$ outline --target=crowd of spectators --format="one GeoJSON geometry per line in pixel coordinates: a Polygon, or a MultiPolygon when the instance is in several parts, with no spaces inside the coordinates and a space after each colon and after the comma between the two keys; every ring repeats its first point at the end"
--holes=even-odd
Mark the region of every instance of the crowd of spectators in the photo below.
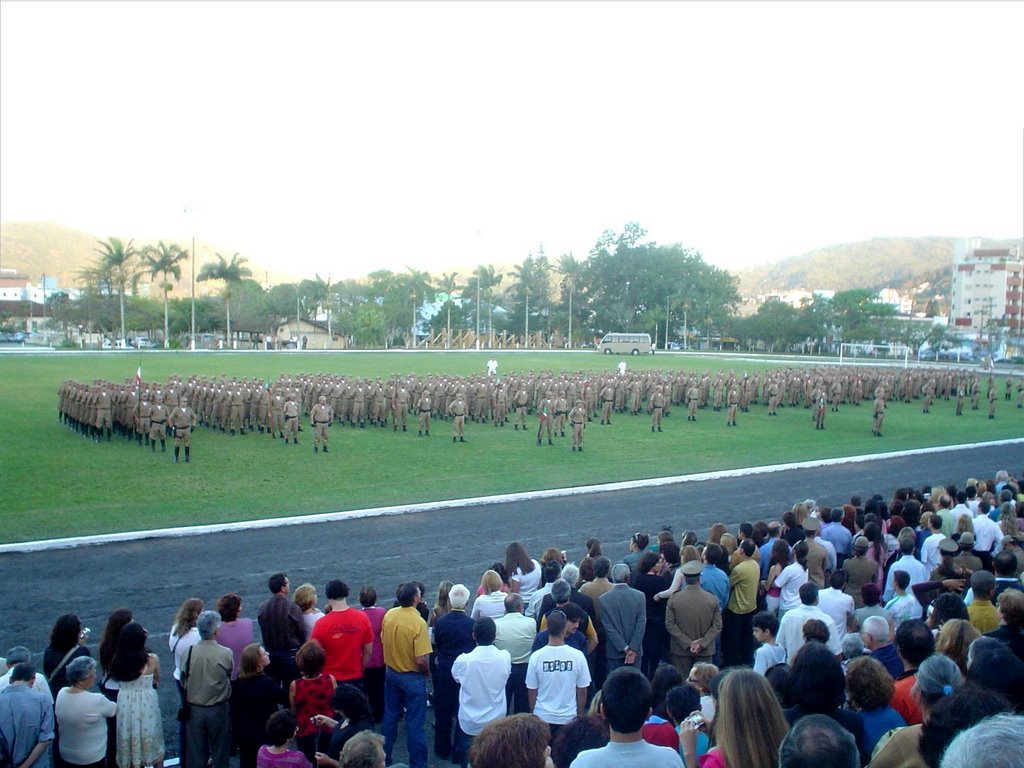
{"type": "Polygon", "coordinates": [[[352,606],[348,584],[334,578],[324,586],[325,604],[311,583],[292,590],[287,574],[274,573],[254,621],[243,616],[242,599],[230,592],[210,611],[199,597],[184,600],[172,622],[168,646],[174,669],[162,671],[145,630],[125,607],[111,612],[93,660],[87,632],[73,613],[57,618],[38,673],[29,649],[10,648],[0,681],[0,765],[32,768],[50,751],[54,768],[162,768],[166,751],[156,687],[169,675],[180,695],[178,757],[186,768],[228,768],[233,754],[242,768],[335,768],[391,765],[402,722],[411,767],[428,766],[427,716],[433,710],[433,758],[475,768],[603,767],[770,768],[831,764],[839,768],[964,768],[984,753],[986,766],[1020,765],[1024,747],[1024,490],[1008,472],[991,479],[896,492],[829,508],[807,498],[776,520],[714,525],[707,533],[635,532],[623,560],[614,563],[591,538],[579,564],[554,547],[533,558],[521,541],[508,544],[503,557],[468,585],[446,579],[430,607],[420,582],[398,584],[391,607],[379,606],[376,589],[365,585],[352,606]]]}

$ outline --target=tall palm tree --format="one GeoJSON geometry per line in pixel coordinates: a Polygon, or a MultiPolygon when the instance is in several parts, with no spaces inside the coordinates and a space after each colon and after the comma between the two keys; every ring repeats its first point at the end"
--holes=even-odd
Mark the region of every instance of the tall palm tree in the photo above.
{"type": "Polygon", "coordinates": [[[451,305],[453,294],[464,287],[457,283],[457,272],[443,273],[440,285],[441,290],[447,295],[446,303],[447,307],[447,329],[445,345],[446,350],[450,346],[451,330],[451,305]]]}
{"type": "Polygon", "coordinates": [[[138,251],[133,247],[132,239],[126,244],[116,237],[110,237],[105,241],[99,241],[99,246],[96,251],[101,257],[98,267],[105,275],[107,281],[111,287],[117,290],[119,298],[120,314],[120,331],[122,340],[126,338],[125,303],[125,293],[130,282],[134,287],[138,277],[137,266],[138,251]]]}
{"type": "Polygon", "coordinates": [[[557,269],[562,276],[561,285],[563,290],[568,296],[568,330],[569,348],[572,349],[573,330],[572,326],[573,314],[573,299],[575,291],[581,280],[584,267],[584,263],[573,256],[571,252],[559,257],[557,269]]]}
{"type": "Polygon", "coordinates": [[[188,251],[181,248],[176,244],[165,245],[162,240],[155,246],[147,246],[142,252],[144,265],[150,276],[154,278],[162,274],[163,278],[162,286],[164,297],[164,349],[169,348],[169,319],[168,296],[171,283],[169,278],[173,275],[175,282],[181,279],[181,263],[189,257],[188,251]]]}
{"type": "MultiPolygon", "coordinates": [[[[492,338],[493,324],[492,326],[493,293],[494,289],[499,286],[503,278],[503,274],[492,265],[479,265],[475,271],[475,275],[478,281],[478,286],[480,291],[488,302],[488,339],[492,338]]],[[[479,305],[477,311],[479,317],[479,305]]]]}
{"type": "Polygon", "coordinates": [[[424,299],[431,289],[430,283],[432,278],[428,272],[417,270],[412,267],[407,267],[408,274],[403,276],[405,280],[405,284],[411,296],[412,304],[412,324],[410,329],[412,346],[415,347],[415,331],[417,320],[417,299],[424,299]]]}
{"type": "Polygon", "coordinates": [[[221,254],[216,253],[217,262],[211,262],[204,264],[198,276],[198,281],[215,280],[222,280],[225,284],[223,295],[225,299],[226,311],[226,331],[228,346],[231,347],[232,334],[231,326],[230,300],[232,288],[240,283],[243,279],[252,275],[252,271],[244,265],[247,261],[246,257],[241,257],[236,252],[228,262],[221,254]]]}

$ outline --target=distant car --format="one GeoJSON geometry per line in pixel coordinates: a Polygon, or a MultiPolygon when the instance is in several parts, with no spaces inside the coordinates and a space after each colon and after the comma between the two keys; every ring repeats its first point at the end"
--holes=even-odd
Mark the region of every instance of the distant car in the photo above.
{"type": "Polygon", "coordinates": [[[674,351],[680,350],[681,348],[680,344],[676,342],[669,342],[668,345],[668,349],[674,351]]]}
{"type": "Polygon", "coordinates": [[[155,348],[157,345],[150,340],[147,336],[137,336],[132,341],[132,346],[138,349],[148,349],[155,348]]]}

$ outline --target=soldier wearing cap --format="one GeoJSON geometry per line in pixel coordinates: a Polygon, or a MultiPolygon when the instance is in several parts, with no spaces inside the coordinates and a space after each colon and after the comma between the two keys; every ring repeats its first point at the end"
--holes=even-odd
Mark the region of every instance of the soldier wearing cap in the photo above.
{"type": "Polygon", "coordinates": [[[174,432],[175,443],[174,448],[174,462],[178,464],[181,446],[185,447],[185,463],[190,463],[190,434],[196,423],[196,418],[193,410],[189,407],[186,397],[181,396],[178,405],[170,415],[169,423],[174,432]]]}
{"type": "Polygon", "coordinates": [[[983,569],[982,561],[977,556],[973,554],[974,542],[974,536],[971,532],[967,531],[960,534],[959,545],[960,553],[954,559],[955,564],[967,569],[972,574],[976,571],[983,569]]]}
{"type": "Polygon", "coordinates": [[[942,581],[950,579],[966,579],[970,577],[970,572],[957,562],[956,556],[959,552],[959,545],[952,538],[947,538],[939,542],[938,549],[940,556],[940,562],[932,571],[929,576],[930,581],[942,581]]]}
{"type": "Polygon", "coordinates": [[[694,560],[681,565],[681,571],[685,580],[685,587],[671,596],[666,607],[666,628],[670,636],[670,655],[672,663],[685,679],[695,663],[711,661],[717,639],[722,627],[722,617],[718,599],[700,586],[700,577],[703,566],[701,562],[694,560]]]}
{"type": "Polygon", "coordinates": [[[314,453],[317,453],[321,445],[324,453],[329,452],[328,445],[328,429],[333,421],[334,417],[333,411],[327,403],[327,397],[322,395],[318,399],[318,403],[311,409],[310,416],[314,433],[314,453]]]}
{"type": "Polygon", "coordinates": [[[882,437],[881,431],[884,419],[886,408],[886,403],[883,389],[880,386],[876,391],[876,396],[873,405],[873,418],[872,435],[882,437]]]}
{"type": "Polygon", "coordinates": [[[865,556],[871,546],[869,541],[864,535],[858,535],[853,542],[854,557],[846,559],[842,567],[847,574],[847,582],[843,592],[853,597],[856,609],[863,608],[864,604],[861,589],[865,584],[876,583],[878,575],[878,564],[865,556]]]}
{"type": "Polygon", "coordinates": [[[448,405],[447,410],[447,414],[452,417],[452,442],[466,442],[464,435],[464,427],[465,419],[468,408],[463,389],[461,387],[455,397],[448,405]]]}
{"type": "Polygon", "coordinates": [[[820,520],[816,517],[807,517],[801,525],[806,533],[805,540],[808,546],[807,567],[808,580],[823,589],[831,571],[828,550],[816,539],[820,526],[820,520]]]}
{"type": "Polygon", "coordinates": [[[286,445],[290,437],[293,440],[293,444],[297,444],[299,413],[299,405],[295,398],[294,390],[289,390],[283,409],[283,414],[285,426],[285,433],[284,440],[286,445]]]}

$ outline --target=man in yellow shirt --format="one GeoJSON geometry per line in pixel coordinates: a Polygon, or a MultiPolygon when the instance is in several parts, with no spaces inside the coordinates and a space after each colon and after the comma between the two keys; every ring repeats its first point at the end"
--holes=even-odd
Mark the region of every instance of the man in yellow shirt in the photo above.
{"type": "Polygon", "coordinates": [[[998,611],[992,602],[992,596],[995,586],[995,580],[993,574],[984,570],[974,571],[971,577],[971,587],[973,594],[973,600],[967,608],[971,624],[981,633],[985,634],[999,628],[999,616],[998,611]]]}
{"type": "Polygon", "coordinates": [[[729,573],[730,595],[723,617],[722,640],[723,666],[753,665],[753,617],[757,609],[757,593],[761,570],[752,557],[756,548],[752,539],[744,539],[737,550],[738,560],[729,573]]]}
{"type": "Polygon", "coordinates": [[[392,752],[397,736],[398,722],[405,710],[406,729],[410,768],[427,768],[428,755],[425,728],[427,701],[427,679],[430,673],[429,657],[432,647],[429,639],[428,628],[416,608],[422,598],[418,586],[412,582],[406,582],[399,587],[397,595],[399,606],[388,611],[384,617],[381,629],[385,666],[384,715],[381,731],[385,739],[385,751],[388,765],[392,762],[392,752]]]}

